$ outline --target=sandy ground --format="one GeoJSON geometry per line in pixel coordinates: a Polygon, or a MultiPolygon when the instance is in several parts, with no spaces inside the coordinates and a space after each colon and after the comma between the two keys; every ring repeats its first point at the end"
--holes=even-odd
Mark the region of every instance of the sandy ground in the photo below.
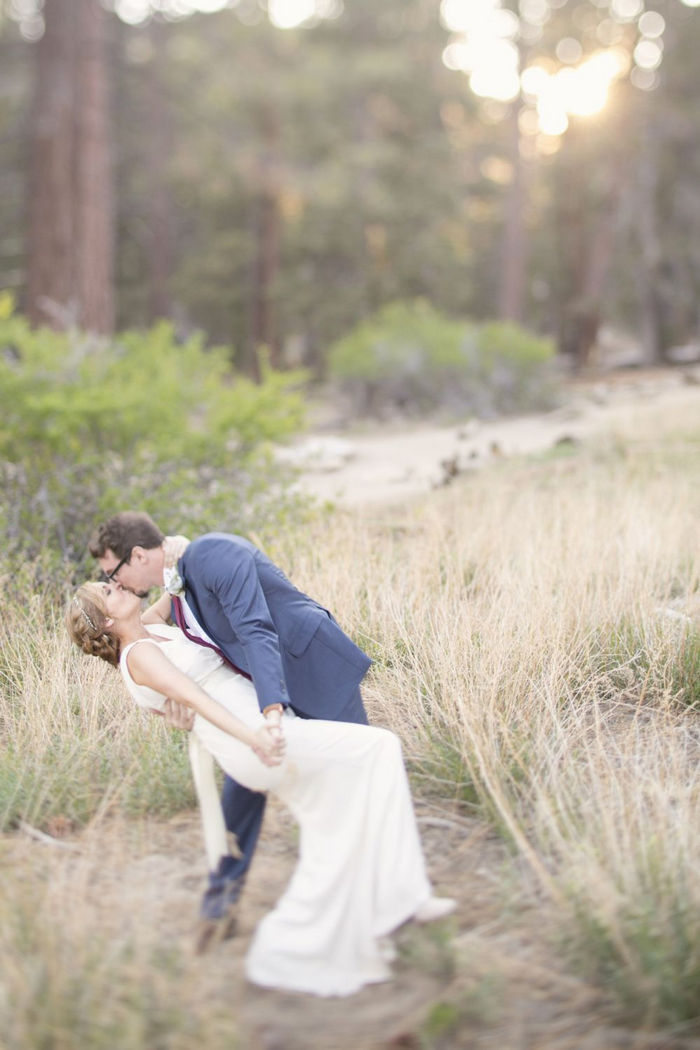
{"type": "Polygon", "coordinates": [[[370,427],[318,432],[281,451],[280,456],[302,468],[301,488],[321,499],[344,507],[397,502],[429,492],[458,473],[484,469],[501,458],[543,453],[560,443],[584,441],[644,417],[648,407],[659,406],[670,412],[688,405],[696,405],[700,419],[700,365],[689,367],[615,373],[602,380],[571,382],[565,387],[562,406],[548,413],[484,422],[472,420],[450,426],[385,424],[370,427]]]}

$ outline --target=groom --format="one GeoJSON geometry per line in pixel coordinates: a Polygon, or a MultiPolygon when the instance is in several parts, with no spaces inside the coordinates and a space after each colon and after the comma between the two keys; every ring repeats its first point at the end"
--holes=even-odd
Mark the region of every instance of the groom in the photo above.
{"type": "MultiPolygon", "coordinates": [[[[173,569],[167,565],[168,540],[147,513],[122,511],[98,527],[90,542],[90,551],[107,578],[144,598],[152,587],[165,587],[180,598],[172,603],[180,626],[193,639],[215,644],[229,664],[253,681],[261,711],[271,726],[279,726],[282,710],[289,706],[298,716],[367,724],[367,718],[358,687],[371,661],[343,632],[328,611],[293,586],[281,570],[255,546],[240,535],[209,533],[188,543],[173,569]]],[[[210,883],[200,908],[206,932],[203,941],[230,922],[231,912],[240,895],[261,828],[266,795],[251,791],[226,776],[221,797],[226,827],[235,834],[242,856],[224,856],[215,872],[210,873],[210,883]]]]}

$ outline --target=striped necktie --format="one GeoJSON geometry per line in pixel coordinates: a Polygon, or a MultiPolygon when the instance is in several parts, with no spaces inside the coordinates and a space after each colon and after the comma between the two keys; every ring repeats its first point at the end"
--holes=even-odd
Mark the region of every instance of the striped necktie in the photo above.
{"type": "Polygon", "coordinates": [[[229,667],[238,674],[252,681],[251,675],[234,664],[219,647],[190,632],[187,627],[181,599],[177,596],[171,596],[172,609],[175,621],[178,627],[189,640],[195,643],[210,649],[216,653],[223,661],[229,667]]]}

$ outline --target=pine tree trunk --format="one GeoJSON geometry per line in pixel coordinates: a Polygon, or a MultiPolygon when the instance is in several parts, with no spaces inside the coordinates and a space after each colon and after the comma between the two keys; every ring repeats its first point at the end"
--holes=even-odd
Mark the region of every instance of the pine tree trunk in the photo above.
{"type": "Polygon", "coordinates": [[[33,128],[29,184],[26,303],[26,313],[33,324],[48,324],[59,329],[75,322],[77,307],[74,297],[74,237],[75,231],[73,163],[74,134],[74,75],[76,35],[76,10],[73,0],[51,0],[45,11],[45,34],[36,47],[35,93],[32,118],[33,128]]]}
{"type": "Polygon", "coordinates": [[[147,259],[149,283],[150,320],[171,316],[172,311],[170,284],[174,258],[174,221],[172,196],[167,182],[166,163],[172,152],[172,118],[161,73],[163,64],[167,61],[164,48],[167,24],[154,18],[149,28],[149,35],[154,52],[148,71],[145,124],[147,130],[146,163],[149,192],[147,259]]]}
{"type": "Polygon", "coordinates": [[[661,363],[664,358],[663,335],[663,303],[659,288],[659,280],[662,252],[658,227],[659,223],[657,200],[658,166],[657,161],[659,150],[648,118],[644,130],[643,144],[638,165],[638,226],[641,254],[639,262],[638,279],[642,343],[645,364],[652,365],[661,363]]]}
{"type": "Polygon", "coordinates": [[[75,182],[76,244],[76,285],[80,326],[92,332],[109,333],[114,329],[113,251],[114,235],[114,212],[111,157],[111,132],[108,67],[107,16],[98,0],[74,0],[80,12],[79,54],[76,69],[76,178],[75,182]]]}
{"type": "Polygon", "coordinates": [[[254,277],[252,342],[255,353],[264,345],[270,356],[270,363],[277,366],[278,350],[276,340],[272,299],[272,285],[277,275],[279,260],[279,215],[276,195],[268,189],[260,194],[257,204],[257,255],[255,263],[254,277]]]}
{"type": "Polygon", "coordinates": [[[102,334],[113,330],[113,213],[106,31],[107,15],[98,0],[51,0],[45,6],[45,33],[36,51],[36,71],[28,213],[27,314],[32,322],[62,329],[74,324],[102,334]]]}
{"type": "Polygon", "coordinates": [[[499,318],[522,323],[524,312],[525,278],[527,255],[527,236],[525,224],[525,214],[527,202],[527,177],[526,162],[522,156],[520,146],[520,134],[518,122],[520,107],[514,105],[511,119],[512,123],[511,131],[512,141],[511,156],[513,171],[513,178],[508,190],[505,213],[505,221],[502,244],[501,275],[499,293],[499,318]]]}
{"type": "Polygon", "coordinates": [[[280,133],[278,115],[272,105],[266,104],[262,110],[260,123],[265,145],[260,167],[260,191],[256,199],[255,230],[256,253],[253,266],[249,360],[249,372],[259,379],[258,352],[262,346],[267,349],[272,366],[279,366],[279,345],[276,332],[273,298],[273,288],[279,269],[280,241],[280,220],[277,173],[280,133]]]}

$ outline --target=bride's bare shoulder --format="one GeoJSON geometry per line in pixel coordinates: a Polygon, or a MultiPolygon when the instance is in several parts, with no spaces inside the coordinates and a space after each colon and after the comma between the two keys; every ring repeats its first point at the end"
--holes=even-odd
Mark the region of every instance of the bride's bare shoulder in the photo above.
{"type": "Polygon", "coordinates": [[[157,666],[161,658],[160,645],[155,637],[145,637],[134,640],[125,648],[125,662],[129,673],[133,680],[139,684],[148,685],[147,673],[150,668],[157,666]]]}

